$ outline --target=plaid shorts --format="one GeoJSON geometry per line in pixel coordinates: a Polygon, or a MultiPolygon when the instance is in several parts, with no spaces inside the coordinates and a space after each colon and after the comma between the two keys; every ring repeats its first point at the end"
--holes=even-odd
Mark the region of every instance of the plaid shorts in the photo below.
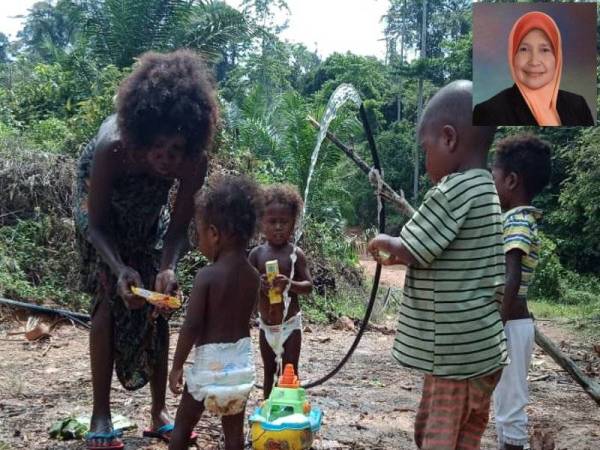
{"type": "Polygon", "coordinates": [[[425,375],[422,396],[415,422],[415,441],[419,449],[428,450],[476,450],[480,448],[480,442],[489,420],[490,399],[494,389],[500,378],[501,369],[493,374],[478,378],[463,380],[457,380],[441,378],[430,375],[425,375]]]}

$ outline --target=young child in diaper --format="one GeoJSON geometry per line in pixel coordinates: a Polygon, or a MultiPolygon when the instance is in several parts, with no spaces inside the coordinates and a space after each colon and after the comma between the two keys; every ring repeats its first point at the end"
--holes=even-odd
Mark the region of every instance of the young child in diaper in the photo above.
{"type": "Polygon", "coordinates": [[[301,313],[298,301],[298,295],[311,293],[313,285],[304,252],[297,247],[293,279],[289,280],[292,267],[291,255],[293,251],[293,245],[290,241],[294,232],[297,218],[302,209],[303,201],[295,187],[285,184],[274,184],[264,189],[264,202],[265,210],[261,222],[261,231],[266,239],[265,243],[254,248],[249,255],[250,263],[261,273],[261,291],[258,305],[260,333],[260,349],[264,367],[264,399],[268,398],[272,389],[276,372],[286,364],[292,363],[297,373],[301,346],[301,332],[302,328],[301,313]],[[284,317],[284,303],[281,297],[274,299],[268,295],[270,288],[280,295],[289,283],[290,301],[286,316],[284,317]],[[269,283],[266,273],[266,262],[277,260],[279,274],[269,283]]]}
{"type": "Polygon", "coordinates": [[[174,450],[187,449],[190,434],[205,408],[221,417],[226,449],[242,450],[244,442],[243,426],[246,401],[255,381],[255,369],[248,324],[258,297],[260,279],[255,269],[249,264],[245,251],[262,211],[262,199],[259,188],[254,182],[242,177],[225,176],[213,180],[195,198],[195,222],[198,248],[212,263],[197,272],[187,308],[185,320],[180,332],[169,380],[169,387],[176,394],[183,394],[177,413],[169,449],[174,450]],[[193,365],[185,370],[185,386],[183,386],[184,364],[194,345],[193,365]]]}

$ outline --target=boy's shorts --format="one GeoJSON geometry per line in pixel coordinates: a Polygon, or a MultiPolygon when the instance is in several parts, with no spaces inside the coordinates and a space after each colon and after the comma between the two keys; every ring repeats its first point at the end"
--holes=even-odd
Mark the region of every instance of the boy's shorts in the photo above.
{"type": "Polygon", "coordinates": [[[500,378],[501,369],[493,374],[473,379],[459,380],[440,378],[427,374],[424,378],[423,392],[415,422],[415,441],[419,449],[452,450],[476,450],[480,448],[480,440],[488,424],[491,395],[500,378]]]}

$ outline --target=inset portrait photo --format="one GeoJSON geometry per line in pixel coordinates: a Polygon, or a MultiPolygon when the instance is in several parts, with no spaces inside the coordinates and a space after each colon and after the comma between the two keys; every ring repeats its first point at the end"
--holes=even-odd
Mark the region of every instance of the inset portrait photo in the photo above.
{"type": "Polygon", "coordinates": [[[596,3],[529,3],[493,4],[473,3],[473,125],[543,126],[595,126],[597,113],[596,108],[596,3]]]}

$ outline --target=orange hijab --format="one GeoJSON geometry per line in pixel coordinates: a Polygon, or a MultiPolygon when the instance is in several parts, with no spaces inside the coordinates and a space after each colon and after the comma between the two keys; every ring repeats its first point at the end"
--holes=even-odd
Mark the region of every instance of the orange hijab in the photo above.
{"type": "Polygon", "coordinates": [[[518,19],[513,26],[509,36],[508,45],[508,59],[512,77],[537,122],[541,126],[555,126],[560,125],[560,120],[556,106],[557,97],[560,84],[562,69],[562,45],[560,32],[554,20],[548,15],[538,11],[534,11],[525,14],[518,19]],[[521,83],[516,76],[514,65],[514,59],[522,39],[533,29],[539,29],[545,33],[552,45],[555,55],[556,65],[553,79],[543,87],[534,90],[521,83]]]}

